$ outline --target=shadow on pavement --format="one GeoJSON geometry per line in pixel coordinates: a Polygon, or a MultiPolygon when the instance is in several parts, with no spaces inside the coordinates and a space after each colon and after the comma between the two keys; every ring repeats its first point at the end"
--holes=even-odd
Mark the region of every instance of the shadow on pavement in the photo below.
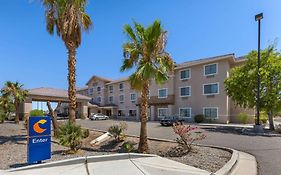
{"type": "Polygon", "coordinates": [[[27,141],[27,135],[14,135],[12,136],[0,136],[0,144],[4,144],[8,142],[12,142],[14,144],[21,144],[25,145],[27,144],[22,142],[27,141]]]}

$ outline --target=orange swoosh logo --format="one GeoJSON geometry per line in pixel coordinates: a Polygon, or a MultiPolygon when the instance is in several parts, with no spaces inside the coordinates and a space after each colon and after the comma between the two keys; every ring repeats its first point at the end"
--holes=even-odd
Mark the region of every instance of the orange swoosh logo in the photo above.
{"type": "Polygon", "coordinates": [[[39,125],[39,124],[43,124],[47,122],[45,119],[42,119],[40,120],[33,125],[33,129],[36,133],[40,133],[39,134],[44,132],[46,129],[41,128],[39,125]]]}

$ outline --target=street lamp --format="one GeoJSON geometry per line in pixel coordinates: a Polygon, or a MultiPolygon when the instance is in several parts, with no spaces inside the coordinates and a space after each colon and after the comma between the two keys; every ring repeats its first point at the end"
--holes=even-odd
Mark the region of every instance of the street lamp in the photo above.
{"type": "Polygon", "coordinates": [[[259,71],[260,67],[260,31],[261,19],[263,19],[263,13],[258,13],[260,14],[255,15],[255,20],[258,21],[258,63],[257,67],[258,71],[257,80],[257,86],[256,103],[256,111],[257,109],[256,118],[256,129],[259,131],[261,131],[262,128],[260,126],[260,69],[259,71]]]}

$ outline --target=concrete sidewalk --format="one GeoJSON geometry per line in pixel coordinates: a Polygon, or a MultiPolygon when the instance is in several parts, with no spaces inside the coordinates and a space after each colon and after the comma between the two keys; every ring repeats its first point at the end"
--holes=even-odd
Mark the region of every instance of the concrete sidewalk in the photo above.
{"type": "Polygon", "coordinates": [[[255,157],[247,153],[243,152],[239,152],[239,157],[237,161],[235,166],[233,168],[230,174],[228,175],[257,175],[257,163],[255,157]]]}
{"type": "Polygon", "coordinates": [[[189,175],[211,175],[211,173],[206,171],[161,157],[155,155],[141,154],[127,153],[122,154],[108,155],[98,156],[94,156],[86,158],[78,158],[48,163],[38,165],[34,165],[16,169],[4,171],[0,171],[0,175],[23,175],[40,174],[63,175],[114,175],[118,174],[127,175],[189,175]]]}

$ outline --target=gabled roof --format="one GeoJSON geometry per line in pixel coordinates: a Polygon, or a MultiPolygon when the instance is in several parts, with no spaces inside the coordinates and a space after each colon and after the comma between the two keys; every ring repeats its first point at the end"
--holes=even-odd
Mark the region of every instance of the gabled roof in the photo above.
{"type": "MultiPolygon", "coordinates": [[[[59,98],[68,99],[68,91],[63,89],[58,89],[52,88],[43,87],[39,88],[29,89],[28,92],[29,96],[35,96],[46,97],[50,97],[59,98]]],[[[78,100],[89,100],[92,99],[88,97],[80,94],[76,94],[77,101],[78,100]]]]}
{"type": "Polygon", "coordinates": [[[197,65],[204,64],[216,61],[227,59],[232,63],[236,63],[245,61],[247,60],[242,57],[236,58],[235,57],[234,53],[230,53],[232,54],[219,55],[219,56],[203,58],[204,59],[198,59],[185,62],[178,64],[177,65],[175,69],[178,69],[186,67],[193,66],[197,65]]]}
{"type": "Polygon", "coordinates": [[[130,78],[128,77],[122,77],[124,78],[120,78],[116,80],[114,80],[106,84],[108,85],[116,83],[118,83],[126,81],[130,78]]]}
{"type": "Polygon", "coordinates": [[[86,85],[90,85],[88,84],[94,79],[98,79],[104,81],[106,83],[110,82],[113,80],[102,77],[94,75],[95,76],[92,76],[86,84],[86,85]]]}

